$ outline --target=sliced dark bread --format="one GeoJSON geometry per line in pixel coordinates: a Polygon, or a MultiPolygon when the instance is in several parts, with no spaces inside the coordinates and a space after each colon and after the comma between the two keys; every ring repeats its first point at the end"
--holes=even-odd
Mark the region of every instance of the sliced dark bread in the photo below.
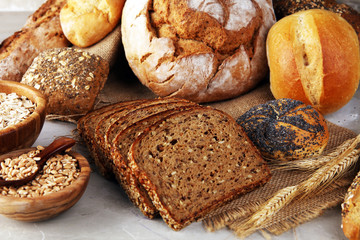
{"type": "Polygon", "coordinates": [[[90,154],[93,159],[98,170],[100,174],[109,179],[113,179],[113,173],[106,171],[102,164],[100,162],[98,155],[96,154],[95,147],[96,144],[95,133],[96,128],[101,120],[105,117],[115,112],[124,111],[122,110],[132,108],[136,104],[142,103],[146,101],[151,101],[149,100],[135,100],[131,101],[121,102],[109,105],[93,111],[84,116],[78,120],[77,127],[80,135],[85,142],[90,154]]]}
{"type": "Polygon", "coordinates": [[[181,229],[216,208],[241,194],[251,191],[258,186],[267,182],[271,176],[268,166],[243,130],[232,117],[220,111],[209,108],[202,108],[181,112],[167,117],[147,129],[134,141],[129,150],[129,165],[137,178],[147,191],[153,203],[166,223],[175,230],[181,229]]]}
{"type": "Polygon", "coordinates": [[[116,135],[112,141],[111,154],[113,162],[113,170],[116,177],[126,192],[130,200],[142,211],[144,215],[152,219],[158,212],[152,203],[151,199],[149,197],[147,192],[139,182],[128,166],[128,161],[127,157],[129,148],[135,139],[147,128],[158,121],[172,114],[190,109],[197,106],[189,105],[168,110],[152,115],[142,120],[136,122],[128,127],[124,128],[121,132],[116,135]]]}
{"type": "Polygon", "coordinates": [[[121,111],[117,111],[110,114],[108,114],[99,121],[96,127],[95,131],[94,144],[93,146],[96,157],[97,155],[99,165],[104,169],[106,175],[112,175],[112,161],[109,160],[109,152],[105,140],[107,132],[111,128],[113,124],[120,123],[119,119],[122,119],[123,124],[131,124],[140,119],[139,115],[143,113],[142,118],[143,118],[151,114],[151,111],[156,114],[156,110],[159,105],[167,107],[168,105],[170,109],[170,104],[179,102],[181,104],[195,104],[186,100],[171,98],[162,99],[154,99],[125,108],[121,111]],[[130,113],[136,112],[140,114],[131,114],[134,119],[130,117],[125,117],[130,113]],[[144,109],[145,107],[146,111],[136,111],[139,109],[144,109]],[[154,108],[151,106],[155,106],[154,108]]]}

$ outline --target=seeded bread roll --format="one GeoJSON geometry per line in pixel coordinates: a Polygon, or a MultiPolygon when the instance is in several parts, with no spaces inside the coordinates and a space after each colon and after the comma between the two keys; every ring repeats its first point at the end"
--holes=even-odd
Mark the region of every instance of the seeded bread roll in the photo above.
{"type": "Polygon", "coordinates": [[[65,35],[70,42],[79,47],[87,47],[96,43],[102,39],[115,28],[119,21],[120,20],[123,7],[125,0],[68,0],[66,5],[61,9],[60,18],[61,26],[65,35]]]}
{"type": "Polygon", "coordinates": [[[170,96],[189,99],[198,102],[208,102],[231,98],[244,93],[255,87],[268,73],[266,58],[265,43],[266,34],[275,21],[271,0],[246,0],[226,1],[214,0],[209,1],[201,0],[139,0],[137,1],[126,1],[122,17],[122,39],[126,56],[130,66],[140,81],[159,96],[170,96]]]}
{"type": "Polygon", "coordinates": [[[360,239],[360,171],[355,178],[353,182],[349,188],[347,193],[345,196],[344,201],[342,205],[342,225],[343,231],[346,237],[350,240],[356,240],[360,239]]]}
{"type": "Polygon", "coordinates": [[[265,158],[280,160],[291,160],[302,159],[313,156],[319,155],[323,151],[327,144],[329,137],[328,127],[323,116],[314,108],[299,101],[290,99],[279,99],[262,104],[254,107],[238,118],[237,122],[242,126],[249,137],[257,147],[265,158]]]}
{"type": "Polygon", "coordinates": [[[100,90],[102,89],[107,79],[109,71],[108,63],[98,56],[73,48],[59,48],[45,51],[35,58],[33,62],[22,78],[21,82],[40,90],[48,99],[47,110],[49,114],[72,117],[76,119],[93,109],[95,102],[100,90]]]}
{"type": "Polygon", "coordinates": [[[45,50],[55,48],[66,47],[70,45],[70,43],[64,35],[60,25],[59,14],[61,7],[65,4],[66,0],[48,0],[35,12],[31,15],[29,17],[24,27],[5,40],[0,45],[0,79],[20,82],[23,75],[31,64],[34,58],[40,53],[45,50]]]}
{"type": "Polygon", "coordinates": [[[334,112],[338,110],[349,102],[358,88],[360,76],[360,55],[359,40],[353,28],[345,19],[334,13],[326,10],[314,9],[296,13],[283,18],[276,23],[269,32],[267,39],[267,54],[270,71],[270,83],[271,91],[276,99],[283,98],[290,98],[298,100],[311,105],[325,115],[334,112]]]}

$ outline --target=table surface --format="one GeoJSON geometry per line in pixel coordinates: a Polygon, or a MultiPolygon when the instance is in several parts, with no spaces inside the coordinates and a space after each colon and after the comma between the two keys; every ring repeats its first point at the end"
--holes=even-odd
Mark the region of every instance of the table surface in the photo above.
{"type": "MultiPolygon", "coordinates": [[[[97,173],[93,172],[87,189],[80,201],[70,209],[57,217],[43,222],[33,223],[20,222],[0,216],[0,240],[17,239],[25,239],[29,240],[36,239],[90,239],[170,239],[174,240],[181,239],[228,239],[238,239],[230,230],[225,229],[214,232],[206,232],[200,222],[194,223],[179,232],[172,231],[161,219],[150,220],[144,217],[138,209],[134,207],[118,184],[106,180],[97,173]]],[[[309,239],[315,240],[326,239],[345,239],[341,229],[341,210],[339,206],[325,212],[322,216],[302,225],[279,236],[272,236],[273,240],[292,239],[302,240],[309,239]]],[[[360,134],[360,91],[358,90],[352,100],[347,105],[337,112],[325,117],[330,121],[338,125],[346,127],[360,134]]],[[[53,121],[46,121],[43,130],[34,145],[47,145],[55,138],[59,136],[71,136],[76,124],[53,121]]],[[[22,26],[30,12],[0,12],[0,42],[22,26]]],[[[74,150],[81,153],[90,160],[87,148],[82,145],[76,145],[74,150]]],[[[261,233],[257,232],[247,238],[251,240],[264,239],[261,233]]]]}

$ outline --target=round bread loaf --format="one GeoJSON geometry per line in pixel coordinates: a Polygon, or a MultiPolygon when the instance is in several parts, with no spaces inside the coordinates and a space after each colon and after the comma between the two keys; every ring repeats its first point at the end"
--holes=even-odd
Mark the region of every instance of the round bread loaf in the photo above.
{"type": "Polygon", "coordinates": [[[267,40],[267,52],[268,62],[270,69],[270,75],[271,91],[276,99],[283,98],[290,98],[299,100],[316,108],[323,114],[327,114],[336,111],[350,101],[357,89],[360,77],[360,54],[358,37],[356,33],[349,23],[337,14],[326,10],[313,9],[296,13],[283,18],[274,25],[269,32],[267,40]]]}
{"type": "Polygon", "coordinates": [[[238,118],[237,123],[241,125],[249,137],[258,148],[264,157],[269,159],[284,160],[293,160],[302,159],[321,154],[327,144],[329,137],[328,127],[323,116],[315,109],[311,105],[306,105],[300,101],[289,99],[278,99],[254,107],[238,118]]]}
{"type": "Polygon", "coordinates": [[[96,43],[102,39],[113,30],[120,20],[123,7],[125,0],[68,0],[66,5],[60,10],[60,20],[61,26],[66,37],[73,45],[80,47],[87,47],[96,43]]]}
{"type": "Polygon", "coordinates": [[[275,21],[271,0],[138,0],[136,1],[126,1],[122,17],[122,37],[125,53],[130,66],[141,82],[159,96],[170,96],[188,99],[197,102],[208,102],[231,98],[247,92],[259,83],[268,73],[265,45],[266,34],[275,21]]]}

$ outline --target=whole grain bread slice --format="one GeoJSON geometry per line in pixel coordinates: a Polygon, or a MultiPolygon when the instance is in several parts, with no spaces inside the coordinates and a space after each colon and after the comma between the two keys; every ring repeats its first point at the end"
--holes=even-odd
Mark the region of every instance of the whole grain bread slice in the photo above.
{"type": "Polygon", "coordinates": [[[152,218],[157,215],[158,212],[154,206],[147,192],[139,182],[128,166],[128,162],[127,155],[129,148],[138,135],[151,125],[164,118],[172,114],[197,107],[193,105],[187,105],[189,106],[178,107],[155,114],[145,118],[132,124],[128,127],[126,127],[115,136],[112,142],[111,152],[111,156],[113,163],[113,170],[116,177],[126,192],[129,198],[141,211],[146,217],[152,218]]]}
{"type": "Polygon", "coordinates": [[[155,206],[166,223],[175,230],[180,229],[203,216],[213,209],[238,196],[250,191],[258,186],[267,182],[271,176],[268,166],[243,130],[232,117],[220,111],[209,108],[202,108],[181,112],[167,117],[147,129],[134,141],[129,150],[129,166],[139,181],[147,191],[155,206]]]}
{"type": "Polygon", "coordinates": [[[135,105],[150,100],[135,100],[131,101],[126,101],[113,104],[102,107],[91,112],[79,119],[77,123],[77,129],[79,134],[84,141],[97,168],[100,174],[109,179],[114,178],[112,173],[106,171],[102,164],[100,164],[99,158],[95,150],[95,132],[96,128],[101,120],[105,117],[115,112],[118,112],[135,105]]]}
{"type": "MultiPolygon", "coordinates": [[[[97,124],[95,131],[93,150],[98,160],[98,163],[104,171],[103,170],[105,176],[113,176],[112,165],[112,161],[108,160],[110,159],[108,152],[107,144],[105,141],[106,135],[111,126],[116,123],[120,123],[119,119],[123,119],[124,124],[131,122],[133,123],[136,120],[129,117],[125,118],[128,114],[144,108],[149,109],[149,107],[157,105],[162,104],[166,105],[172,103],[179,102],[187,104],[192,103],[188,101],[180,99],[170,98],[162,99],[164,98],[157,98],[159,99],[154,99],[135,104],[125,108],[120,111],[116,111],[105,115],[97,124]]],[[[132,117],[140,117],[134,113],[132,117]]],[[[146,114],[150,114],[150,112],[145,112],[146,117],[146,114]]],[[[139,118],[136,119],[139,120],[139,118]]]]}

